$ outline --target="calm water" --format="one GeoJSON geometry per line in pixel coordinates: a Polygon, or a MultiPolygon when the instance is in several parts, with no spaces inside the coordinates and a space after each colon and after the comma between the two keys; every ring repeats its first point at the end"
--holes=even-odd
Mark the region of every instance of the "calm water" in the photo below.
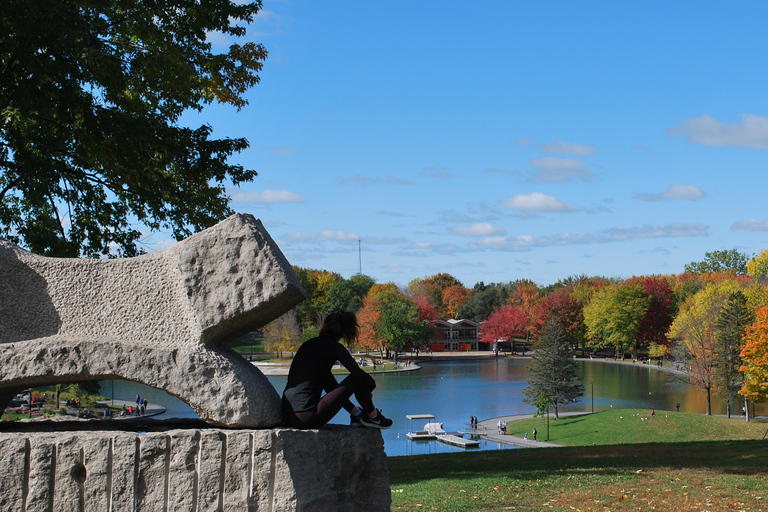
{"type": "MultiPolygon", "coordinates": [[[[422,370],[376,375],[377,387],[374,393],[374,403],[395,421],[393,427],[382,432],[386,453],[390,456],[459,451],[463,450],[433,441],[427,442],[409,442],[405,436],[409,429],[407,414],[434,414],[447,430],[461,430],[472,414],[483,420],[502,416],[533,413],[535,408],[523,402],[523,390],[526,386],[528,359],[502,358],[465,361],[459,360],[422,363],[422,370]]],[[[682,382],[673,375],[648,366],[586,361],[579,361],[579,372],[585,391],[581,401],[561,408],[561,411],[591,411],[593,402],[595,411],[612,408],[642,408],[673,411],[678,400],[682,412],[706,413],[706,396],[704,392],[682,382]]],[[[133,399],[137,392],[150,401],[165,406],[169,411],[159,418],[196,417],[194,411],[182,401],[163,392],[133,382],[115,381],[115,399],[133,399]]],[[[286,377],[272,375],[269,380],[281,394],[285,385],[286,377]]],[[[713,397],[713,414],[725,414],[725,406],[718,397],[713,397]]],[[[516,449],[509,446],[482,441],[480,449],[516,449]]],[[[349,424],[349,416],[342,410],[332,423],[349,424]]],[[[111,383],[107,381],[102,384],[102,393],[111,397],[111,383]]],[[[756,414],[765,414],[764,404],[758,404],[756,414]]],[[[420,429],[423,425],[414,421],[412,429],[420,429]]]]}

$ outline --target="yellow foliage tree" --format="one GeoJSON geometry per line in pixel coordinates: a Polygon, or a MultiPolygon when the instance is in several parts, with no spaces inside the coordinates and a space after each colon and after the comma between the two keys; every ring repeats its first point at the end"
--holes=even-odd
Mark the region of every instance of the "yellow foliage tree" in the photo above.
{"type": "Polygon", "coordinates": [[[705,390],[707,397],[707,414],[711,416],[711,396],[716,384],[717,351],[716,326],[719,314],[723,306],[732,294],[737,292],[742,288],[734,281],[727,280],[714,284],[708,284],[694,295],[688,298],[682,305],[670,329],[669,336],[671,340],[681,342],[689,359],[690,377],[692,383],[705,390]]]}

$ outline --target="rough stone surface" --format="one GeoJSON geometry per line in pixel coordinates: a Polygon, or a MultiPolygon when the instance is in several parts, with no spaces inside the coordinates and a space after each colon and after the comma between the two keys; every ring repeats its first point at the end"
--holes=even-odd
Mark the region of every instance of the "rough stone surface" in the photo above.
{"type": "MultiPolygon", "coordinates": [[[[109,260],[42,258],[0,239],[0,402],[0,408],[19,390],[29,387],[86,380],[120,378],[140,382],[166,391],[189,404],[206,421],[222,426],[273,427],[281,422],[280,397],[262,373],[226,346],[226,342],[265,324],[291,309],[304,298],[303,290],[289,263],[258,220],[250,215],[236,214],[223,222],[166,249],[141,257],[109,260]]],[[[138,475],[151,474],[156,468],[147,467],[138,475]]]]}
{"type": "Polygon", "coordinates": [[[191,512],[214,511],[280,512],[287,511],[339,512],[352,511],[381,512],[390,510],[391,497],[382,437],[378,430],[328,426],[319,430],[268,429],[264,430],[178,429],[142,433],[101,430],[82,432],[0,432],[0,506],[3,511],[51,512],[58,511],[178,511],[191,512]]]}

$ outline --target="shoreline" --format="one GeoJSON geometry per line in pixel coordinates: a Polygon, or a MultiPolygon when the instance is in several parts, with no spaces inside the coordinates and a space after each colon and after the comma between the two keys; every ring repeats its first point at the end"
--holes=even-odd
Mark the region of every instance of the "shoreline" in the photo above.
{"type": "MultiPolygon", "coordinates": [[[[386,370],[372,370],[367,372],[373,374],[391,373],[420,370],[421,364],[449,360],[481,360],[491,358],[505,359],[509,358],[524,359],[531,359],[533,355],[516,355],[503,353],[498,356],[492,352],[481,352],[439,352],[426,356],[412,356],[408,353],[398,360],[398,364],[407,361],[411,364],[401,368],[386,370]]],[[[609,364],[616,364],[645,367],[669,373],[681,378],[687,378],[690,374],[674,367],[672,363],[663,366],[641,363],[630,360],[619,360],[608,358],[576,357],[577,360],[591,361],[609,364]]],[[[255,366],[266,376],[287,376],[291,363],[268,363],[250,362],[255,366]]],[[[337,373],[342,375],[349,374],[345,371],[337,373]]],[[[344,369],[340,366],[334,366],[334,369],[344,369]]],[[[357,353],[356,358],[365,356],[357,353]]],[[[387,360],[387,364],[392,364],[392,360],[387,360]]],[[[529,351],[525,354],[533,353],[529,351]]]]}

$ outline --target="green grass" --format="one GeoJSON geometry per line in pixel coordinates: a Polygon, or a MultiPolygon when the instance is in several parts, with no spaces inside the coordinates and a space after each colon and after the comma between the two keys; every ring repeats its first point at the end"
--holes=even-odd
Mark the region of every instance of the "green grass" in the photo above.
{"type": "MultiPolygon", "coordinates": [[[[637,510],[682,511],[745,511],[768,510],[768,441],[761,440],[768,427],[765,423],[660,411],[648,421],[639,419],[650,414],[645,410],[617,410],[591,415],[564,418],[550,424],[551,441],[574,446],[555,448],[517,449],[388,458],[393,510],[431,510],[464,512],[493,510],[614,511],[637,510]]],[[[508,430],[519,433],[534,425],[545,435],[546,419],[542,430],[536,419],[508,423],[508,430]]]]}
{"type": "MultiPolygon", "coordinates": [[[[550,431],[549,442],[571,446],[647,443],[658,442],[715,441],[746,439],[762,439],[768,429],[768,424],[754,421],[748,423],[741,417],[728,418],[696,414],[665,411],[657,411],[653,417],[649,409],[619,409],[575,416],[564,416],[557,421],[550,415],[549,427],[550,431]]],[[[528,431],[530,439],[534,426],[538,431],[538,440],[546,440],[547,424],[546,416],[507,423],[507,433],[521,437],[528,431]]]]}

